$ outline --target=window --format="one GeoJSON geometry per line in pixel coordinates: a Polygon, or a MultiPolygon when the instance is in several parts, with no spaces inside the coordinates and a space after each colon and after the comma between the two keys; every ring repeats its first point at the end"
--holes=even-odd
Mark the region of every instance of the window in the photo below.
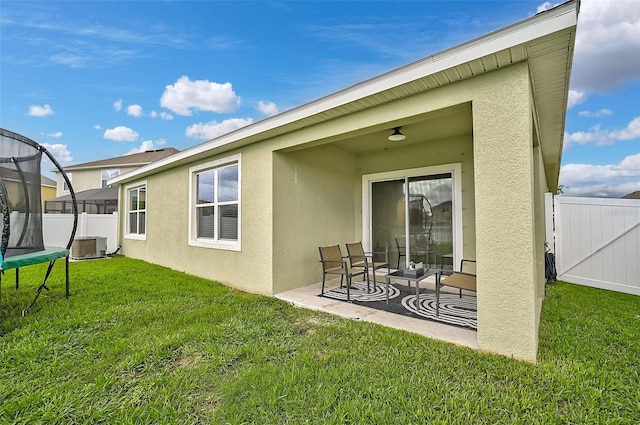
{"type": "Polygon", "coordinates": [[[101,187],[106,189],[107,185],[107,181],[112,178],[116,177],[120,175],[120,170],[118,169],[105,169],[100,173],[102,174],[101,178],[102,182],[101,187]]]}
{"type": "Polygon", "coordinates": [[[146,181],[145,183],[129,186],[126,188],[127,198],[127,219],[125,237],[132,239],[138,239],[142,240],[146,239],[146,209],[147,205],[146,198],[146,181]]]}
{"type": "MultiPolygon", "coordinates": [[[[63,191],[66,192],[70,192],[69,185],[68,185],[66,180],[62,176],[63,186],[63,191]]],[[[73,173],[71,172],[67,172],[66,174],[70,182],[74,181],[73,180],[73,173]]]]}
{"type": "Polygon", "coordinates": [[[240,250],[240,154],[232,157],[190,168],[191,181],[190,244],[196,246],[234,250],[240,250]]]}

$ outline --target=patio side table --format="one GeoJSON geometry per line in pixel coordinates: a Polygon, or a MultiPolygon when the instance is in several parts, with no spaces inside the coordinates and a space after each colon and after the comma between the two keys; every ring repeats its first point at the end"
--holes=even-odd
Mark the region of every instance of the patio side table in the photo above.
{"type": "Polygon", "coordinates": [[[395,272],[385,275],[386,291],[386,303],[389,304],[389,294],[388,287],[391,279],[397,279],[404,280],[410,283],[414,281],[416,288],[416,293],[417,309],[420,310],[419,295],[419,282],[435,274],[437,282],[440,279],[441,269],[437,268],[427,268],[423,273],[418,275],[406,274],[403,270],[399,270],[395,272]]]}

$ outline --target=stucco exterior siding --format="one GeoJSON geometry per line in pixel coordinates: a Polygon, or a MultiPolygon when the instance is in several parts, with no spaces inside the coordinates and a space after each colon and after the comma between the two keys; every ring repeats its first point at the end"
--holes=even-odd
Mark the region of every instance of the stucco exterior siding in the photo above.
{"type": "Polygon", "coordinates": [[[477,263],[478,344],[480,349],[504,354],[535,362],[537,353],[536,292],[535,230],[534,209],[535,205],[532,112],[529,97],[529,75],[526,62],[486,75],[484,95],[476,97],[473,104],[477,263]],[[497,77],[500,81],[490,81],[497,77]]]}
{"type": "MultiPolygon", "coordinates": [[[[189,245],[189,215],[190,167],[238,153],[233,151],[175,168],[146,178],[147,184],[147,222],[146,241],[122,239],[122,254],[199,276],[224,283],[229,286],[249,292],[267,295],[272,295],[272,270],[271,183],[271,151],[263,144],[242,148],[241,168],[241,252],[192,246],[189,245]]],[[[121,226],[126,226],[126,206],[120,205],[121,226]]],[[[121,199],[126,199],[126,192],[121,192],[121,199]]]]}
{"type": "Polygon", "coordinates": [[[545,270],[545,253],[546,231],[545,206],[545,193],[549,191],[545,174],[542,154],[540,145],[534,146],[534,167],[535,172],[534,176],[535,194],[535,224],[536,228],[535,235],[535,244],[534,248],[536,265],[535,270],[536,274],[534,278],[536,286],[536,337],[538,334],[539,326],[541,315],[542,305],[545,295],[545,287],[546,283],[545,270]]]}
{"type": "Polygon", "coordinates": [[[344,243],[361,239],[354,234],[356,213],[353,189],[357,179],[355,156],[330,145],[287,153],[276,152],[273,156],[273,203],[274,207],[273,224],[273,268],[274,272],[273,285],[273,293],[277,293],[290,289],[318,282],[322,275],[319,260],[318,247],[339,244],[345,256],[344,243]]]}

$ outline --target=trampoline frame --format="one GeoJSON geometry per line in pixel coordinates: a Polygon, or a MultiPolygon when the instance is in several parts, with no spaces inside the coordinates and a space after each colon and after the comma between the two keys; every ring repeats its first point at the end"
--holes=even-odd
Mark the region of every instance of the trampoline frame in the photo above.
{"type": "MultiPolygon", "coordinates": [[[[49,262],[47,270],[42,283],[39,285],[37,293],[33,301],[26,309],[22,310],[22,317],[26,315],[35,304],[43,289],[49,290],[46,284],[56,260],[60,258],[65,258],[66,289],[65,294],[66,299],[70,296],[69,285],[69,260],[70,250],[74,240],[78,222],[78,210],[76,196],[70,180],[60,165],[54,157],[45,147],[34,141],[19,134],[0,128],[0,135],[29,145],[39,151],[40,156],[45,155],[54,165],[61,174],[69,189],[72,200],[73,225],[69,240],[66,247],[44,247],[43,250],[5,258],[5,254],[8,248],[10,233],[10,216],[11,208],[7,191],[4,182],[0,178],[0,202],[3,214],[2,237],[0,244],[0,302],[1,296],[2,276],[6,270],[16,269],[16,290],[19,286],[19,268],[25,266],[49,262]]],[[[27,194],[26,199],[28,204],[29,197],[27,191],[28,183],[19,165],[20,161],[33,160],[34,156],[18,158],[0,158],[0,163],[13,162],[20,177],[23,189],[27,194]]],[[[30,207],[26,205],[25,224],[18,245],[22,242],[30,216],[30,207]]]]}

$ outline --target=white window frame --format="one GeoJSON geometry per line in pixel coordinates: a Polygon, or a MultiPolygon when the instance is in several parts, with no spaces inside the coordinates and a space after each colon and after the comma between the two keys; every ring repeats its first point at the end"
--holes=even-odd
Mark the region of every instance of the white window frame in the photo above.
{"type": "Polygon", "coordinates": [[[125,214],[125,228],[124,237],[125,239],[140,240],[146,240],[146,236],[148,228],[147,224],[148,198],[148,189],[147,182],[148,181],[144,180],[125,186],[125,195],[126,199],[125,214]],[[135,233],[129,233],[130,227],[130,214],[131,210],[130,199],[130,191],[138,189],[145,188],[145,208],[136,210],[137,213],[144,211],[145,215],[145,234],[135,233]]]}
{"type": "MultiPolygon", "coordinates": [[[[372,226],[371,223],[372,218],[371,203],[371,189],[372,183],[397,179],[415,177],[438,174],[450,173],[452,177],[452,186],[453,192],[452,207],[454,251],[453,265],[458,264],[463,257],[463,228],[462,205],[462,168],[461,163],[448,164],[401,170],[371,174],[366,174],[362,176],[362,184],[363,214],[362,218],[363,222],[363,235],[362,239],[365,250],[371,251],[372,226]]],[[[405,219],[407,224],[409,222],[407,209],[405,219]]]]}
{"type": "MultiPolygon", "coordinates": [[[[188,214],[189,220],[188,226],[189,238],[189,245],[199,247],[235,251],[241,251],[241,224],[242,220],[241,201],[241,187],[242,177],[241,154],[237,154],[231,156],[190,167],[189,172],[189,210],[188,214]],[[236,163],[238,166],[238,229],[237,240],[224,240],[208,238],[201,238],[197,237],[197,209],[196,204],[198,184],[197,183],[197,175],[202,172],[215,169],[219,169],[223,167],[236,163]]],[[[219,220],[217,219],[218,213],[216,209],[215,231],[216,237],[218,233],[219,220]]],[[[215,201],[213,206],[217,209],[219,204],[215,201]]],[[[235,204],[235,201],[224,204],[235,204]]],[[[215,190],[216,198],[219,192],[215,190]]]]}

